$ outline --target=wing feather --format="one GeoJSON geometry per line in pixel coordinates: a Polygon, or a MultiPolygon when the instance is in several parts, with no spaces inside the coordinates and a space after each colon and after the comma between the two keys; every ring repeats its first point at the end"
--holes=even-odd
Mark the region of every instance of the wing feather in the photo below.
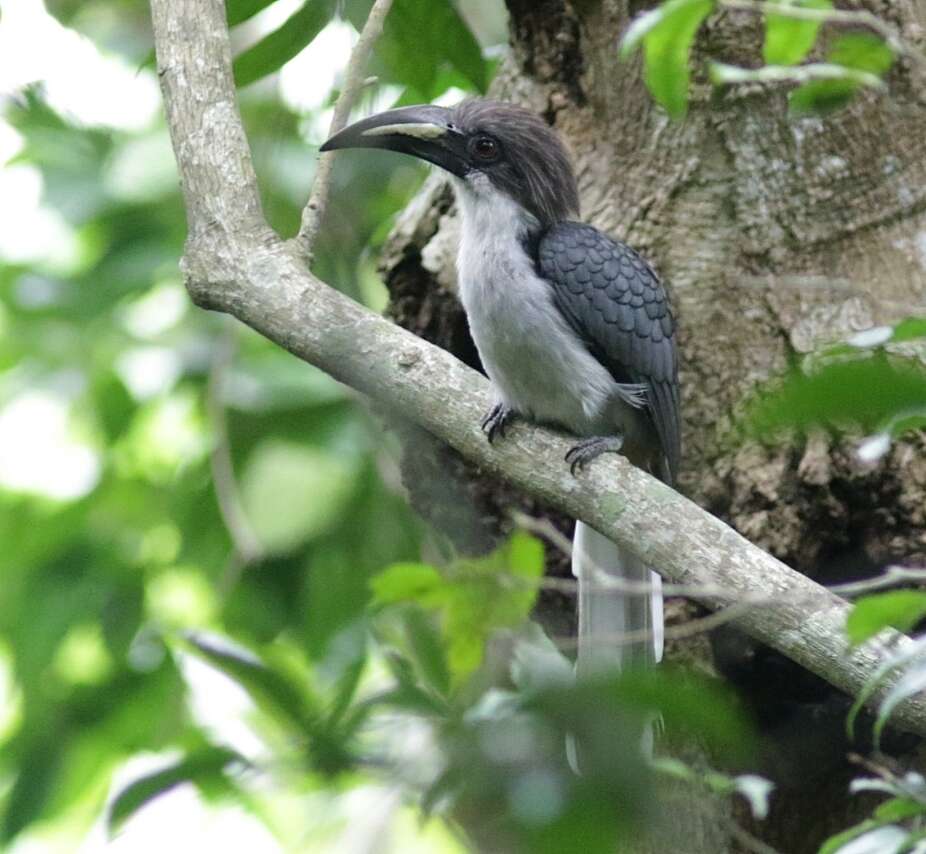
{"type": "Polygon", "coordinates": [[[660,440],[666,461],[665,479],[671,482],[677,472],[680,456],[680,423],[675,326],[664,288],[648,263],[629,246],[614,240],[591,226],[568,222],[553,225],[537,243],[539,273],[552,285],[556,305],[586,345],[618,382],[644,384],[647,390],[647,406],[660,440]]]}

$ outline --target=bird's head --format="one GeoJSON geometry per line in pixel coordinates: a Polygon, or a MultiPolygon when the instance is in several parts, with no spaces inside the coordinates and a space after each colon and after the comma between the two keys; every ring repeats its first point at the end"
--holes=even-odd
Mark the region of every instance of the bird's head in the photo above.
{"type": "Polygon", "coordinates": [[[406,107],[387,111],[359,121],[338,132],[321,146],[321,151],[349,148],[378,148],[409,154],[439,166],[455,176],[465,190],[478,195],[500,193],[510,198],[544,226],[570,218],[578,213],[578,194],[576,182],[566,149],[556,132],[534,113],[519,106],[483,99],[471,99],[450,108],[428,105],[406,107]]]}

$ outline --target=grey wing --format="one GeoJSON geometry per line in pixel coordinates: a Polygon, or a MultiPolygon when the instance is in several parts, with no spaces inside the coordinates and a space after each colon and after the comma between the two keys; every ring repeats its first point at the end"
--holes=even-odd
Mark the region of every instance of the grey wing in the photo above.
{"type": "Polygon", "coordinates": [[[539,272],[552,286],[556,305],[589,349],[619,383],[641,383],[646,387],[647,405],[660,440],[667,463],[667,481],[674,481],[680,458],[680,411],[675,326],[664,288],[646,261],[632,249],[588,225],[567,222],[554,225],[540,239],[537,250],[539,272]]]}

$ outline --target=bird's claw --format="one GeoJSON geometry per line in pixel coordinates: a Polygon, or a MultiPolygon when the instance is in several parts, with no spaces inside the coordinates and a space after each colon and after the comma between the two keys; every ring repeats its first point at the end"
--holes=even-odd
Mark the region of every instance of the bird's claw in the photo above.
{"type": "Polygon", "coordinates": [[[485,433],[490,444],[492,443],[496,435],[504,437],[507,425],[512,421],[515,416],[514,411],[501,403],[497,403],[493,407],[486,415],[481,422],[481,429],[485,433]]]}
{"type": "Polygon", "coordinates": [[[604,437],[593,437],[582,441],[571,448],[565,456],[565,461],[569,464],[571,475],[576,476],[577,472],[582,470],[587,463],[604,453],[611,452],[619,452],[623,446],[623,436],[617,435],[604,437]]]}

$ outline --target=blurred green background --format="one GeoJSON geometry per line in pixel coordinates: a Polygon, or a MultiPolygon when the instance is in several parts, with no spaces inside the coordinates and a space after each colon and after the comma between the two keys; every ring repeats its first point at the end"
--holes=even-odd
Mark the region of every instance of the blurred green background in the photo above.
{"type": "MultiPolygon", "coordinates": [[[[19,838],[12,851],[72,850],[89,831],[89,851],[105,837],[98,818],[116,771],[123,783],[215,738],[245,752],[266,735],[241,691],[180,651],[172,639],[191,627],[292,657],[293,668],[324,668],[335,638],[342,638],[337,656],[355,661],[364,640],[342,632],[365,613],[369,576],[394,561],[418,558],[420,527],[399,494],[393,441],[356,395],[256,335],[188,304],[178,269],[186,228],[172,153],[160,106],[147,5],[111,0],[49,3],[47,12],[39,0],[5,0],[0,18],[0,627],[0,796],[3,839],[19,838]],[[218,506],[212,474],[230,455],[252,554],[237,555],[218,506]]],[[[280,3],[229,3],[229,15],[244,20],[233,32],[240,74],[262,78],[240,92],[268,218],[283,234],[293,234],[313,177],[317,145],[325,136],[341,73],[369,3],[280,3]],[[314,14],[319,34],[304,51],[311,29],[314,14]]],[[[430,100],[483,89],[492,70],[488,55],[507,39],[501,3],[471,1],[432,18],[434,28],[411,54],[404,47],[425,3],[404,0],[397,5],[358,109],[384,108],[401,99],[430,100]],[[448,40],[460,45],[453,62],[436,63],[427,53],[448,40]]],[[[378,310],[387,296],[374,270],[378,245],[424,175],[412,160],[375,156],[343,159],[336,171],[335,198],[319,241],[316,271],[330,283],[378,310]]],[[[277,794],[265,823],[236,818],[220,836],[253,852],[305,840],[305,811],[320,817],[319,833],[338,833],[351,803],[334,810],[321,796],[289,804],[277,794]]],[[[217,832],[199,795],[177,795],[178,806],[159,820],[158,845],[170,844],[170,815],[186,815],[185,844],[196,847],[190,827],[217,832]]],[[[125,850],[144,850],[146,833],[127,828],[125,850]]]]}

